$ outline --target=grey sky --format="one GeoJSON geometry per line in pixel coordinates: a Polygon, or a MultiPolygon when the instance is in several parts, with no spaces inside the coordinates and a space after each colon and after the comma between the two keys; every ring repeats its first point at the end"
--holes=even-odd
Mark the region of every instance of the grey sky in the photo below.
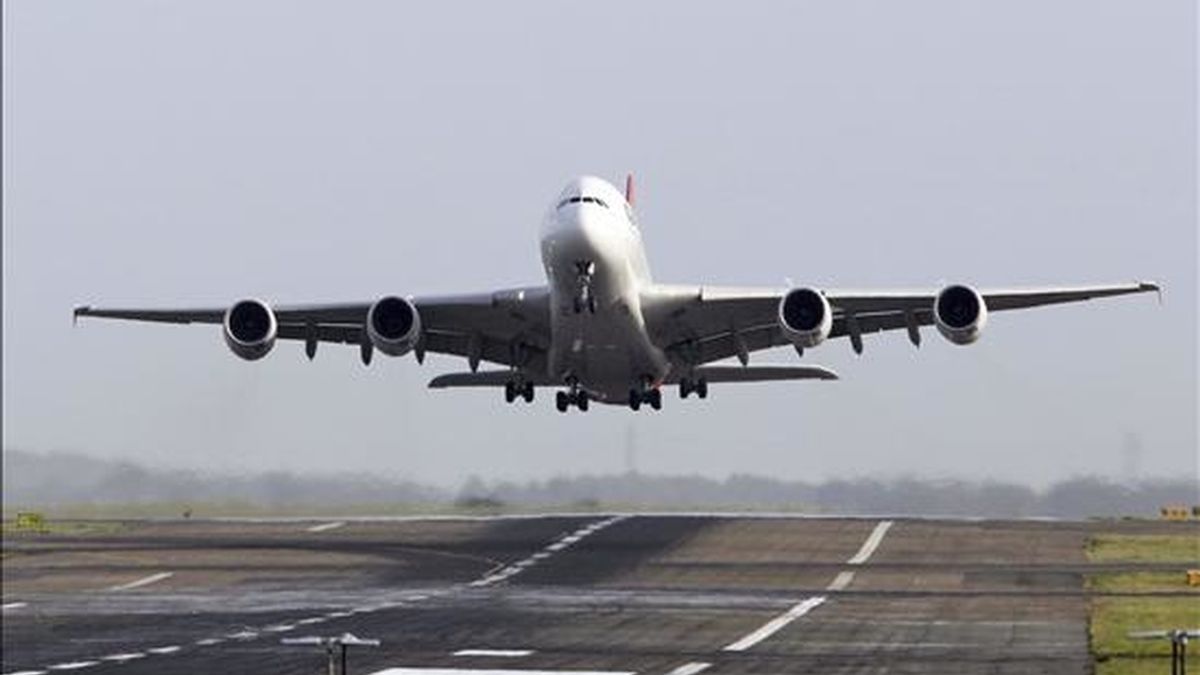
{"type": "MultiPolygon", "coordinates": [[[[623,469],[627,426],[634,425],[642,471],[767,474],[788,478],[912,474],[1047,482],[1079,473],[1117,474],[1132,432],[1140,441],[1144,476],[1197,474],[1196,4],[1190,0],[696,3],[82,2],[4,4],[3,446],[126,457],[168,466],[234,469],[367,469],[450,485],[468,476],[519,478],[623,469]],[[383,359],[364,370],[355,349],[325,345],[311,365],[298,344],[280,344],[266,361],[247,365],[228,353],[215,327],[174,327],[91,321],[71,329],[72,304],[222,305],[249,294],[286,302],[477,290],[541,280],[535,235],[544,208],[570,175],[590,172],[618,181],[629,168],[638,174],[641,219],[655,276],[659,281],[852,287],[930,286],[953,280],[988,286],[1157,279],[1167,287],[1164,307],[1140,297],[994,316],[977,346],[958,349],[929,332],[919,352],[900,334],[870,337],[860,358],[841,340],[807,352],[805,359],[839,370],[843,381],[721,387],[704,403],[670,396],[659,415],[611,408],[560,416],[544,394],[534,406],[507,406],[496,392],[427,392],[432,375],[466,367],[460,359],[383,359]]],[[[792,361],[795,353],[783,349],[755,361],[792,361]]]]}

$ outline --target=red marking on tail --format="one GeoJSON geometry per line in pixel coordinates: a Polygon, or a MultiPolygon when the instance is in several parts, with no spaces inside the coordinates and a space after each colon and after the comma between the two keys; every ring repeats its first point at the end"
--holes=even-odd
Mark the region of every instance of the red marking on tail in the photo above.
{"type": "Polygon", "coordinates": [[[634,177],[632,173],[628,173],[627,176],[625,188],[625,197],[627,202],[630,206],[634,205],[635,188],[634,187],[634,177]]]}

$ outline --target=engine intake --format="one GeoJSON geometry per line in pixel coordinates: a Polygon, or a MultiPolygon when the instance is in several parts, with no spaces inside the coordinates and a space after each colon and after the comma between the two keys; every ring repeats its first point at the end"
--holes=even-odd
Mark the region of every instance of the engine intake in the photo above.
{"type": "Polygon", "coordinates": [[[987,319],[987,308],[983,297],[973,288],[963,285],[949,285],[937,294],[934,304],[933,313],[936,326],[941,334],[950,342],[959,345],[966,345],[975,342],[980,336],[987,319]]]}
{"type": "Polygon", "coordinates": [[[394,296],[389,296],[376,301],[367,312],[366,329],[370,340],[376,349],[389,356],[402,356],[415,347],[421,333],[421,322],[418,310],[409,300],[394,296]]]}
{"type": "Polygon", "coordinates": [[[832,328],[832,308],[823,294],[813,288],[797,288],[790,291],[781,299],[778,312],[778,319],[785,336],[795,345],[806,348],[817,346],[828,337],[832,328]]]}
{"type": "Polygon", "coordinates": [[[261,359],[271,351],[276,340],[278,327],[274,312],[265,302],[255,299],[246,299],[237,302],[226,312],[223,321],[223,331],[226,343],[234,354],[243,359],[251,361],[261,359]]]}

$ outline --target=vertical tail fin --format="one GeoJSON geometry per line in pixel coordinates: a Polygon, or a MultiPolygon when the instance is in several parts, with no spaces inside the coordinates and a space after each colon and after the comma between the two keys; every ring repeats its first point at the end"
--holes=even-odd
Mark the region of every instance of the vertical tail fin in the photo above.
{"type": "Polygon", "coordinates": [[[625,187],[625,198],[627,202],[631,207],[634,205],[635,197],[634,177],[632,173],[628,173],[627,175],[625,187]]]}

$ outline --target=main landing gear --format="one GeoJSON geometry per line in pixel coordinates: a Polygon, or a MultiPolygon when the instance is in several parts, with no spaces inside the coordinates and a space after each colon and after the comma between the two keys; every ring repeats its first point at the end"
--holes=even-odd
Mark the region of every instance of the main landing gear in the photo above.
{"type": "Polygon", "coordinates": [[[576,295],[573,301],[573,310],[576,315],[586,311],[593,315],[596,311],[596,304],[592,289],[592,283],[595,270],[594,261],[580,260],[575,262],[576,280],[576,295]]]}
{"type": "Polygon", "coordinates": [[[708,390],[708,386],[707,381],[703,378],[693,381],[684,377],[679,383],[679,391],[681,399],[687,399],[693,392],[701,399],[707,398],[708,390]]]}
{"type": "Polygon", "coordinates": [[[510,381],[505,384],[505,399],[507,403],[512,403],[518,398],[522,398],[527,403],[531,403],[534,399],[534,387],[532,382],[527,382],[519,383],[510,381]]]}
{"type": "Polygon", "coordinates": [[[580,388],[577,382],[570,381],[568,391],[560,391],[556,393],[556,407],[559,412],[565,413],[572,406],[577,407],[582,413],[588,410],[590,398],[588,393],[580,388]]]}
{"type": "Polygon", "coordinates": [[[635,389],[630,389],[629,396],[629,407],[635,411],[639,410],[642,404],[646,404],[656,411],[661,410],[662,402],[661,389],[655,388],[635,389]]]}

